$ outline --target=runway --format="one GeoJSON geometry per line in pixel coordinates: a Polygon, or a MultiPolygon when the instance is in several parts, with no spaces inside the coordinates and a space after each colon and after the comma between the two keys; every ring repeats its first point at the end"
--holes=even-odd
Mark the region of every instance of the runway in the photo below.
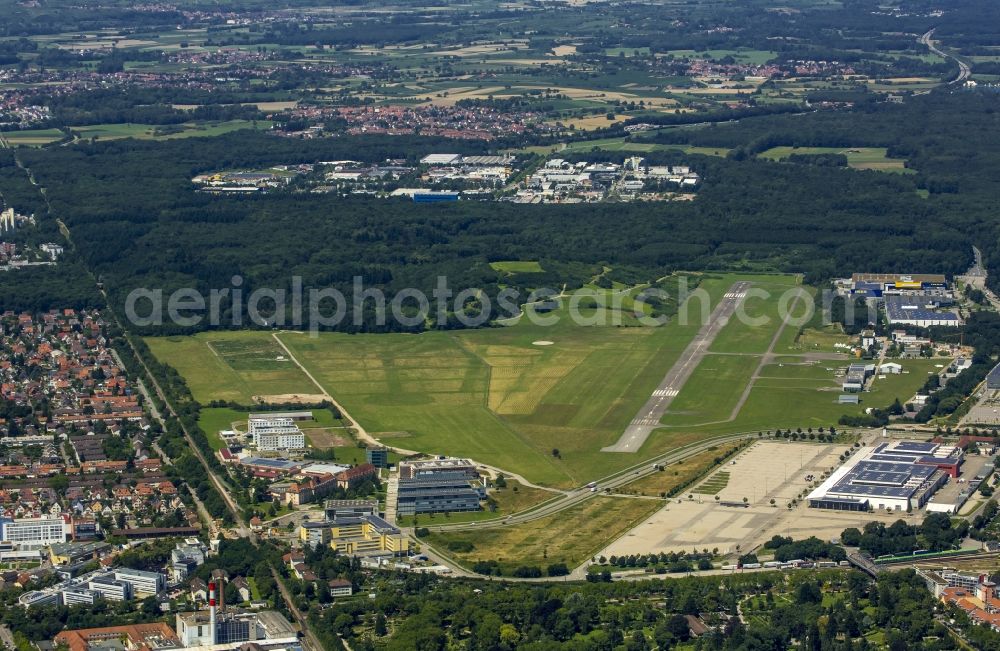
{"type": "Polygon", "coordinates": [[[652,431],[659,426],[661,419],[671,403],[700,362],[716,337],[732,316],[750,288],[751,282],[741,281],[732,285],[712,312],[707,322],[702,327],[630,423],[616,443],[601,450],[607,452],[638,452],[652,431]]]}

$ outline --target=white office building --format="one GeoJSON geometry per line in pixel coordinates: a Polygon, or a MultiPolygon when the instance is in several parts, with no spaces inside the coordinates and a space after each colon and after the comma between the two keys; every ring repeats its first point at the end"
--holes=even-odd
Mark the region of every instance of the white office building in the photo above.
{"type": "Polygon", "coordinates": [[[67,539],[67,524],[62,517],[41,517],[39,518],[22,518],[18,519],[0,518],[0,541],[13,543],[26,546],[45,546],[57,543],[65,543],[67,539]]]}
{"type": "Polygon", "coordinates": [[[258,450],[269,451],[279,451],[305,448],[305,437],[292,418],[286,417],[258,417],[248,420],[248,432],[258,450]]]}
{"type": "Polygon", "coordinates": [[[112,574],[106,574],[95,577],[87,583],[87,588],[91,591],[110,601],[129,601],[132,599],[134,592],[130,583],[123,581],[116,580],[112,574]]]}
{"type": "Polygon", "coordinates": [[[166,584],[166,577],[163,573],[145,571],[127,568],[121,568],[113,571],[113,576],[116,581],[127,583],[131,586],[133,592],[137,594],[148,595],[156,595],[164,589],[166,584]]]}

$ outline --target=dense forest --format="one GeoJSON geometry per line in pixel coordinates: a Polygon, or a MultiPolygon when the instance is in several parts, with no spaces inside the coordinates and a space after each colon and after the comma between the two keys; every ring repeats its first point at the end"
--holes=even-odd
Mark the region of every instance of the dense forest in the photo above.
{"type": "MultiPolygon", "coordinates": [[[[292,275],[300,276],[305,287],[336,287],[348,295],[353,277],[392,293],[409,286],[429,291],[440,274],[455,288],[477,287],[494,296],[501,283],[531,288],[538,278],[501,276],[488,265],[493,260],[542,260],[545,270],[558,270],[571,287],[587,280],[603,265],[631,267],[650,279],[678,269],[719,269],[804,272],[811,283],[860,270],[960,273],[971,263],[971,244],[979,244],[991,265],[1000,258],[992,200],[996,180],[989,171],[1000,158],[1000,143],[991,96],[962,92],[917,98],[903,105],[865,105],[853,111],[791,116],[762,116],[713,127],[662,132],[656,139],[735,149],[728,159],[690,155],[685,159],[705,178],[696,201],[661,204],[602,204],[525,206],[485,202],[432,205],[287,192],[250,197],[214,197],[196,192],[189,180],[199,172],[347,158],[376,162],[391,158],[414,160],[431,151],[486,152],[488,145],[427,138],[353,137],[294,142],[247,131],[211,139],[164,142],[116,141],[19,153],[47,191],[54,212],[67,224],[82,259],[106,284],[116,307],[133,288],[225,288],[240,274],[247,293],[258,287],[289,289],[292,275]],[[753,155],[774,145],[888,146],[892,156],[906,157],[916,174],[905,175],[759,160],[753,155]]],[[[379,329],[367,320],[359,329],[379,329]]]]}

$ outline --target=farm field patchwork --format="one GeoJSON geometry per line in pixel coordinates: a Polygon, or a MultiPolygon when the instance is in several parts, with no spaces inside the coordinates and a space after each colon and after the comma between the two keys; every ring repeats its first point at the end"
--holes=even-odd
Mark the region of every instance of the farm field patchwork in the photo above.
{"type": "Polygon", "coordinates": [[[39,129],[29,130],[0,132],[0,138],[12,147],[23,146],[40,146],[63,139],[64,135],[59,129],[51,128],[49,129],[39,129]]]}

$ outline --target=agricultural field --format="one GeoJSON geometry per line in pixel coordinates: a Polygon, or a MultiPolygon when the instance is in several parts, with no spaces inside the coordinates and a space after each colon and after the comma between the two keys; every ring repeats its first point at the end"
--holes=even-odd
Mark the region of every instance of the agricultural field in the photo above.
{"type": "Polygon", "coordinates": [[[854,169],[865,170],[873,170],[900,173],[914,173],[914,171],[905,167],[905,159],[888,158],[886,148],[876,147],[855,147],[845,148],[823,147],[774,147],[757,155],[761,158],[778,161],[784,159],[793,154],[811,155],[822,154],[844,154],[847,158],[848,166],[854,169]]]}
{"type": "Polygon", "coordinates": [[[111,140],[129,138],[148,140],[160,140],[195,137],[212,137],[243,129],[270,129],[271,123],[267,121],[250,122],[243,119],[217,122],[188,122],[178,125],[165,126],[138,124],[103,124],[73,127],[73,132],[81,139],[96,138],[100,140],[111,140]]]}
{"type": "Polygon", "coordinates": [[[621,535],[663,506],[660,500],[599,496],[557,514],[525,524],[508,527],[484,528],[471,531],[434,532],[426,539],[439,551],[468,566],[480,559],[497,560],[502,571],[507,575],[518,566],[546,566],[553,563],[564,563],[572,570],[601,550],[602,544],[621,535]],[[449,545],[463,551],[449,551],[449,545]]]}
{"type": "Polygon", "coordinates": [[[59,129],[51,128],[49,129],[42,129],[15,131],[0,132],[0,142],[5,142],[9,147],[28,146],[35,147],[45,145],[62,139],[65,135],[59,129]]]}
{"type": "Polygon", "coordinates": [[[730,56],[735,60],[741,63],[759,65],[763,64],[776,57],[778,53],[774,51],[743,49],[728,50],[716,49],[711,49],[702,51],[688,50],[672,50],[668,52],[676,58],[704,58],[718,60],[730,56]]]}

